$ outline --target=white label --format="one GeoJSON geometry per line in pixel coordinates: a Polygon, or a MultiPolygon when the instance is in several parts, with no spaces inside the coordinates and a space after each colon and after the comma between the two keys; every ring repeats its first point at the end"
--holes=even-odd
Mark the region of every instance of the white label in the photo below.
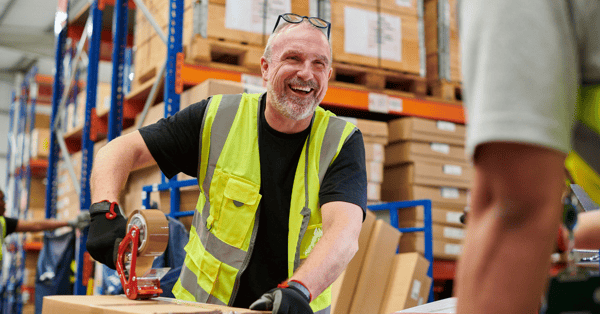
{"type": "Polygon", "coordinates": [[[461,215],[462,217],[462,213],[456,212],[447,212],[446,215],[446,221],[449,223],[461,223],[460,220],[461,215]]]}
{"type": "Polygon", "coordinates": [[[387,106],[387,95],[374,93],[369,93],[369,111],[376,112],[384,113],[388,113],[389,110],[387,106]]]}
{"type": "Polygon", "coordinates": [[[444,246],[444,250],[445,254],[454,255],[460,255],[462,249],[462,245],[458,244],[447,244],[444,246]]]}
{"type": "Polygon", "coordinates": [[[158,184],[156,183],[152,185],[152,190],[153,192],[157,192],[158,190],[158,184]]]}
{"type": "Polygon", "coordinates": [[[389,111],[396,112],[398,112],[399,113],[403,111],[403,103],[402,99],[394,97],[388,97],[388,107],[389,111]]]}
{"type": "Polygon", "coordinates": [[[242,74],[241,78],[241,82],[244,84],[246,84],[256,86],[262,86],[263,82],[263,81],[262,77],[256,75],[242,74]]]}
{"type": "Polygon", "coordinates": [[[275,24],[279,15],[284,13],[291,12],[291,0],[271,0],[267,1],[267,10],[266,21],[263,21],[264,5],[265,0],[230,0],[226,1],[225,24],[225,28],[234,29],[262,34],[270,34],[272,28],[275,24]],[[264,28],[266,24],[266,30],[264,28]]]}
{"type": "Polygon", "coordinates": [[[441,130],[453,132],[456,131],[456,124],[452,123],[453,122],[441,121],[437,121],[437,128],[441,130]]]}
{"type": "Polygon", "coordinates": [[[412,299],[417,300],[419,299],[419,294],[421,287],[421,283],[419,280],[415,279],[414,279],[411,291],[411,295],[410,293],[412,299]]]}
{"type": "Polygon", "coordinates": [[[373,150],[374,160],[379,162],[383,161],[384,153],[384,147],[382,144],[374,143],[373,145],[372,143],[373,150]]]}
{"type": "Polygon", "coordinates": [[[397,0],[395,1],[396,5],[406,7],[411,7],[412,5],[412,0],[397,0]]]}
{"type": "Polygon", "coordinates": [[[463,239],[464,239],[464,231],[463,229],[448,227],[444,227],[443,233],[445,238],[456,239],[460,240],[463,239]]]}
{"type": "Polygon", "coordinates": [[[443,171],[445,174],[458,176],[462,175],[462,168],[461,166],[453,165],[443,165],[443,171]]]}
{"type": "Polygon", "coordinates": [[[345,6],[344,11],[344,52],[371,57],[378,57],[379,54],[377,40],[377,26],[378,16],[376,12],[357,9],[349,6],[345,6]]]}
{"type": "Polygon", "coordinates": [[[397,16],[382,13],[380,14],[381,28],[381,58],[398,62],[402,62],[402,56],[401,19],[397,16]]]}
{"type": "Polygon", "coordinates": [[[369,166],[370,181],[377,182],[382,182],[382,173],[383,168],[382,163],[376,162],[371,162],[369,166]]]}
{"type": "Polygon", "coordinates": [[[459,197],[459,191],[457,188],[443,187],[441,189],[441,195],[443,198],[454,199],[458,199],[459,197]]]}
{"type": "Polygon", "coordinates": [[[257,85],[244,84],[243,86],[244,90],[244,93],[250,94],[254,94],[259,93],[261,94],[267,91],[266,87],[261,86],[257,85]]]}
{"type": "Polygon", "coordinates": [[[436,143],[430,143],[430,146],[433,151],[445,154],[449,154],[450,150],[450,146],[448,144],[436,143]]]}
{"type": "Polygon", "coordinates": [[[418,305],[420,305],[424,304],[424,300],[421,296],[421,298],[419,298],[418,303],[418,305]]]}

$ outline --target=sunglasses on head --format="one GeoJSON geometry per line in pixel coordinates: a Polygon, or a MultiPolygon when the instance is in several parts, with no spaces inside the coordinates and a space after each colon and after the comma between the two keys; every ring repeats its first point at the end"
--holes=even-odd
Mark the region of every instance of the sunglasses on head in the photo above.
{"type": "Polygon", "coordinates": [[[281,19],[282,19],[286,22],[296,24],[303,22],[304,19],[308,19],[309,22],[314,26],[318,28],[326,35],[328,40],[330,39],[330,33],[331,23],[320,18],[316,17],[301,16],[293,13],[280,14],[273,30],[274,33],[281,19]]]}

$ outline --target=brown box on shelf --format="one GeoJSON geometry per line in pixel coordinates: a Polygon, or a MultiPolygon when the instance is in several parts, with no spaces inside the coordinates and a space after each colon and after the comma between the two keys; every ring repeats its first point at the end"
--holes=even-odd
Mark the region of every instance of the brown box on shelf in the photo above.
{"type": "Polygon", "coordinates": [[[73,191],[57,197],[56,204],[56,219],[61,220],[68,220],[76,217],[80,212],[80,197],[75,193],[77,192],[73,191]]]}
{"type": "Polygon", "coordinates": [[[383,185],[387,188],[395,188],[406,185],[446,186],[450,186],[467,189],[471,188],[473,175],[473,169],[469,164],[432,162],[425,162],[415,161],[415,162],[403,164],[385,168],[383,185]]]}
{"type": "Polygon", "coordinates": [[[50,130],[47,128],[35,128],[31,134],[31,158],[36,159],[44,159],[48,158],[49,154],[49,148],[50,130]]]}
{"type": "Polygon", "coordinates": [[[384,172],[383,165],[381,162],[373,161],[367,161],[366,164],[367,176],[367,180],[370,182],[379,183],[383,182],[383,178],[384,172]]]}
{"type": "Polygon", "coordinates": [[[169,298],[162,298],[159,300],[130,300],[124,295],[115,295],[111,296],[107,295],[89,296],[67,295],[57,295],[53,296],[45,296],[43,300],[42,314],[63,313],[125,314],[142,314],[191,313],[198,314],[223,313],[256,314],[261,313],[266,314],[271,312],[259,311],[255,311],[218,305],[206,304],[195,302],[182,301],[169,298]]]}
{"type": "MultiPolygon", "coordinates": [[[[432,223],[432,235],[434,239],[439,240],[445,241],[450,243],[454,243],[461,244],[465,237],[465,231],[462,226],[450,226],[434,223],[432,223]]],[[[423,227],[424,223],[421,221],[413,221],[399,220],[399,228],[404,228],[423,227]]]]}
{"type": "Polygon", "coordinates": [[[367,185],[367,200],[370,201],[379,201],[382,199],[381,196],[381,184],[373,182],[368,182],[367,185]]]}
{"type": "Polygon", "coordinates": [[[431,120],[422,118],[412,117],[404,117],[399,119],[393,120],[388,123],[389,133],[389,142],[405,141],[409,140],[414,141],[430,142],[443,143],[455,145],[464,146],[465,142],[465,126],[451,122],[431,120]]]}
{"type": "MultiPolygon", "coordinates": [[[[460,218],[463,214],[464,211],[463,208],[457,207],[434,207],[431,209],[432,223],[438,224],[459,227],[465,226],[460,222],[460,218]]],[[[421,208],[410,207],[412,208],[405,208],[398,210],[399,221],[417,221],[422,223],[424,220],[424,210],[421,208]]]]}
{"type": "Polygon", "coordinates": [[[344,0],[343,2],[350,4],[355,3],[368,6],[374,7],[376,8],[378,4],[381,12],[392,12],[401,14],[416,15],[417,13],[417,0],[382,0],[378,3],[371,0],[344,0]]]}
{"type": "MultiPolygon", "coordinates": [[[[155,105],[151,107],[150,107],[142,124],[142,127],[145,126],[155,123],[164,117],[164,102],[155,105]]],[[[141,113],[136,116],[134,125],[137,126],[141,117],[141,113]]],[[[181,105],[180,109],[183,109],[183,100],[185,93],[186,92],[182,93],[180,98],[181,100],[181,105]]]]}
{"type": "Polygon", "coordinates": [[[368,244],[361,272],[359,276],[357,286],[353,298],[349,313],[378,313],[381,305],[381,301],[385,294],[387,282],[400,237],[400,232],[390,225],[381,220],[377,220],[368,244]]]}
{"type": "MultiPolygon", "coordinates": [[[[125,190],[124,189],[125,197],[124,195],[125,202],[122,206],[122,209],[127,216],[136,209],[142,209],[142,195],[143,187],[147,185],[160,184],[161,182],[161,175],[162,173],[157,165],[152,166],[134,171],[129,175],[125,190]]],[[[150,200],[159,203],[160,201],[158,192],[152,192],[150,195],[150,200]]],[[[168,213],[168,209],[166,212],[163,208],[159,208],[164,212],[168,213]]]]}
{"type": "Polygon", "coordinates": [[[34,128],[47,129],[51,128],[50,127],[50,114],[45,112],[40,112],[36,110],[34,128]]]}
{"type": "Polygon", "coordinates": [[[424,0],[424,7],[425,40],[427,55],[427,78],[430,80],[438,80],[443,79],[454,82],[462,82],[461,65],[461,58],[459,34],[458,23],[458,9],[456,0],[449,0],[444,2],[445,12],[440,17],[440,2],[436,0],[424,0]],[[445,75],[440,73],[440,62],[443,60],[448,60],[449,64],[443,64],[445,75]],[[445,41],[447,46],[445,50],[440,49],[440,41],[445,41]],[[439,23],[444,23],[444,31],[441,35],[439,23]],[[449,20],[443,21],[449,18],[449,20]]]}
{"type": "Polygon", "coordinates": [[[332,314],[344,314],[349,312],[354,293],[356,288],[372,233],[376,221],[375,216],[371,211],[367,210],[365,218],[363,222],[358,242],[359,247],[357,252],[347,266],[343,274],[340,275],[333,285],[339,287],[339,291],[334,299],[332,295],[332,314]]]}
{"type": "Polygon", "coordinates": [[[368,161],[384,162],[384,145],[382,144],[369,142],[365,142],[365,160],[368,161]]]}
{"type": "Polygon", "coordinates": [[[331,31],[333,54],[334,61],[381,68],[416,74],[420,74],[420,65],[418,15],[414,14],[401,14],[389,11],[379,13],[376,6],[336,1],[331,3],[331,17],[332,27],[331,31]],[[377,44],[377,27],[378,21],[384,24],[382,38],[384,38],[383,43],[377,44]]]}
{"type": "Polygon", "coordinates": [[[224,80],[210,79],[182,93],[180,100],[181,104],[181,109],[188,107],[188,106],[214,95],[223,94],[239,94],[244,92],[244,87],[243,83],[224,80]]]}
{"type": "Polygon", "coordinates": [[[425,186],[415,185],[406,185],[395,188],[384,185],[382,187],[382,200],[388,202],[407,200],[431,199],[433,207],[456,207],[463,208],[467,206],[468,190],[454,187],[425,186]]]}
{"type": "MultiPolygon", "coordinates": [[[[195,210],[196,206],[200,192],[197,185],[193,186],[184,187],[180,189],[180,198],[179,211],[186,211],[195,210]]],[[[160,197],[160,208],[165,212],[169,212],[171,209],[171,199],[169,191],[161,191],[159,195],[160,197]]]]}
{"type": "Polygon", "coordinates": [[[44,178],[40,178],[32,177],[29,190],[29,208],[45,208],[46,184],[44,184],[44,178]]]}
{"type": "Polygon", "coordinates": [[[414,161],[445,162],[452,162],[467,163],[468,161],[465,152],[464,146],[445,144],[446,143],[406,141],[391,143],[385,147],[385,166],[391,166],[414,161]]]}
{"type": "Polygon", "coordinates": [[[25,267],[23,275],[23,285],[30,287],[35,287],[36,272],[39,253],[38,251],[27,251],[25,258],[25,267]]]}
{"type": "Polygon", "coordinates": [[[403,253],[395,255],[394,262],[385,297],[382,302],[380,314],[387,314],[420,305],[428,302],[428,300],[432,279],[427,274],[430,262],[418,253],[403,253]]]}
{"type": "MultiPolygon", "coordinates": [[[[462,244],[437,239],[433,239],[433,254],[434,258],[449,260],[456,260],[460,256],[462,249],[462,244]]],[[[399,250],[401,253],[408,252],[418,252],[424,255],[424,237],[422,233],[406,233],[401,236],[399,250]]]]}

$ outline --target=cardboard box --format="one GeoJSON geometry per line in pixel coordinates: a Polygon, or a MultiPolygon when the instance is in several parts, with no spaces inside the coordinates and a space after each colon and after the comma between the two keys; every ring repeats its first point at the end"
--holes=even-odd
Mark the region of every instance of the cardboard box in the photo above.
{"type": "Polygon", "coordinates": [[[368,182],[367,185],[367,200],[370,201],[380,201],[381,199],[381,184],[373,182],[368,182]]]}
{"type": "Polygon", "coordinates": [[[436,162],[446,162],[450,163],[454,162],[463,163],[468,163],[468,160],[465,154],[465,150],[463,146],[445,144],[445,143],[405,141],[404,141],[389,144],[385,148],[385,166],[391,166],[409,162],[419,161],[436,162]]]}
{"type": "Polygon", "coordinates": [[[35,128],[31,133],[31,158],[36,159],[47,159],[49,155],[50,137],[50,130],[47,128],[35,128]]]}
{"type": "MultiPolygon", "coordinates": [[[[463,227],[453,226],[448,226],[435,223],[432,223],[432,234],[434,239],[454,243],[461,244],[465,237],[465,231],[463,227]]],[[[421,221],[413,221],[399,220],[399,228],[410,228],[423,227],[424,223],[421,221]]]]}
{"type": "Polygon", "coordinates": [[[384,145],[382,144],[369,142],[365,142],[365,160],[367,161],[371,161],[384,162],[384,145]]]}
{"type": "MultiPolygon", "coordinates": [[[[162,173],[157,164],[149,167],[131,172],[128,178],[124,192],[125,203],[121,205],[122,209],[127,216],[136,209],[142,209],[142,192],[144,186],[149,185],[160,184],[161,182],[162,173]]],[[[154,201],[160,204],[159,192],[154,192],[150,194],[150,202],[154,201]]],[[[165,212],[163,208],[159,207],[164,212],[165,212]]],[[[168,207],[166,212],[168,214],[168,207]]]]}
{"type": "Polygon", "coordinates": [[[376,219],[374,213],[368,210],[364,219],[358,241],[359,249],[347,266],[343,274],[340,275],[333,285],[337,290],[335,295],[332,294],[332,309],[331,313],[336,314],[345,314],[349,312],[354,293],[356,288],[368,247],[376,219]]]}
{"type": "Polygon", "coordinates": [[[403,253],[395,256],[390,278],[388,284],[387,293],[381,305],[381,314],[387,314],[423,304],[427,303],[432,282],[432,279],[427,274],[430,262],[418,253],[403,253]]]}
{"type": "Polygon", "coordinates": [[[141,313],[139,314],[153,313],[158,314],[165,313],[233,313],[245,314],[262,313],[271,313],[264,311],[253,311],[246,309],[233,308],[231,307],[194,302],[180,301],[170,298],[157,298],[150,300],[129,300],[123,295],[107,296],[86,296],[64,295],[44,296],[42,314],[65,313],[94,314],[100,314],[141,313]]]}
{"type": "MultiPolygon", "coordinates": [[[[432,222],[437,224],[460,227],[465,226],[460,222],[460,218],[464,212],[463,208],[444,207],[431,208],[432,216],[432,222]]],[[[410,208],[406,208],[398,210],[399,221],[415,221],[424,222],[424,210],[421,208],[417,208],[414,207],[410,208]]]]}
{"type": "Polygon", "coordinates": [[[341,2],[333,2],[331,6],[331,19],[332,27],[331,31],[333,55],[334,61],[387,69],[416,74],[420,74],[420,58],[418,18],[417,14],[401,14],[391,11],[379,12],[376,6],[369,5],[353,4],[341,2]],[[378,29],[378,21],[383,26],[378,29]],[[380,37],[378,34],[380,28],[382,32],[380,37]],[[382,38],[381,43],[376,39],[382,38]]]}
{"type": "MultiPolygon", "coordinates": [[[[461,253],[462,249],[462,244],[435,239],[433,241],[433,254],[434,258],[449,260],[457,260],[461,253]]],[[[399,252],[418,252],[424,255],[424,237],[422,233],[408,233],[401,236],[400,243],[399,252]]]]}
{"type": "Polygon", "coordinates": [[[350,122],[355,125],[356,125],[363,135],[364,136],[370,136],[381,137],[388,138],[388,127],[386,122],[376,121],[363,119],[359,119],[351,117],[339,116],[343,119],[350,122]]]}
{"type": "Polygon", "coordinates": [[[239,94],[244,92],[244,87],[243,83],[224,80],[208,79],[202,83],[182,93],[180,99],[180,108],[183,109],[202,100],[214,95],[223,94],[239,94]]]}
{"type": "Polygon", "coordinates": [[[383,163],[375,161],[367,161],[366,164],[367,177],[367,181],[376,183],[380,183],[383,182],[383,178],[384,172],[383,163]]]}
{"type": "Polygon", "coordinates": [[[349,313],[355,314],[362,313],[378,313],[384,296],[387,285],[387,281],[393,262],[401,232],[381,220],[377,220],[370,238],[365,255],[363,266],[358,279],[357,287],[355,291],[349,313]]]}
{"type": "Polygon", "coordinates": [[[350,4],[355,3],[368,6],[375,8],[377,8],[378,5],[381,12],[392,12],[402,14],[408,14],[417,15],[417,0],[382,0],[378,1],[366,0],[345,0],[343,1],[336,1],[339,2],[344,2],[350,4]]]}
{"type": "Polygon", "coordinates": [[[430,186],[410,185],[406,185],[395,188],[391,188],[383,185],[382,190],[382,200],[388,202],[407,200],[431,199],[433,207],[454,207],[463,208],[467,206],[467,190],[454,187],[440,187],[430,186]]]}
{"type": "Polygon", "coordinates": [[[31,180],[29,192],[29,208],[45,208],[46,184],[44,184],[44,179],[40,178],[32,177],[31,180]]]}
{"type": "Polygon", "coordinates": [[[411,163],[407,163],[390,167],[384,168],[384,180],[383,185],[387,188],[391,189],[406,185],[446,186],[451,186],[466,189],[471,188],[473,175],[473,169],[469,164],[451,163],[433,163],[416,161],[411,163]]]}
{"type": "Polygon", "coordinates": [[[37,128],[44,129],[49,129],[50,127],[50,113],[42,112],[36,110],[34,128],[37,129],[37,128]]]}
{"type": "Polygon", "coordinates": [[[462,81],[461,64],[461,57],[458,21],[458,11],[457,0],[450,0],[442,2],[435,0],[425,0],[424,5],[425,39],[427,55],[427,78],[430,80],[444,80],[456,82],[462,81]]]}
{"type": "Polygon", "coordinates": [[[404,117],[399,119],[393,120],[388,123],[389,133],[389,143],[408,140],[413,141],[430,142],[443,143],[462,146],[465,146],[465,135],[466,131],[465,126],[451,122],[431,120],[422,118],[412,117],[404,117]]]}

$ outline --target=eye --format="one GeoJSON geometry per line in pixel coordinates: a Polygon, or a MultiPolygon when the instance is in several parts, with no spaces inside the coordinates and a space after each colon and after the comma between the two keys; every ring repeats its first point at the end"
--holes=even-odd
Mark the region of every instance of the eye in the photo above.
{"type": "Polygon", "coordinates": [[[296,61],[300,61],[300,58],[297,56],[288,56],[287,59],[289,60],[296,61]]]}

